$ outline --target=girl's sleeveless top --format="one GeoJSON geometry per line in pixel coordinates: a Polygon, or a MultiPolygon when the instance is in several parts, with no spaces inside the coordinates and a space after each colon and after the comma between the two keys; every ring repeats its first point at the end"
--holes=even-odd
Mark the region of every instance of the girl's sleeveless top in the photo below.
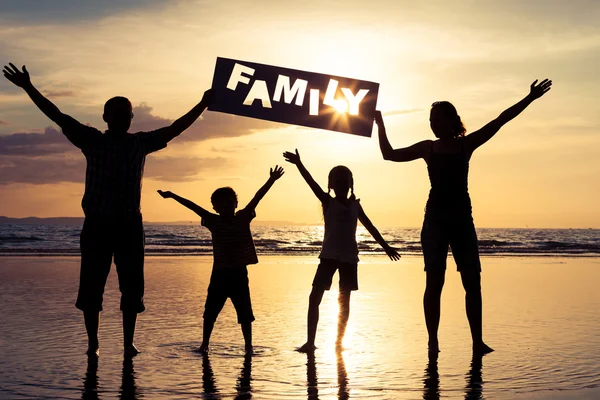
{"type": "Polygon", "coordinates": [[[360,208],[360,204],[358,200],[351,200],[347,206],[331,197],[324,211],[325,230],[322,248],[319,258],[334,260],[347,263],[355,263],[359,261],[358,256],[358,248],[356,240],[356,234],[357,222],[360,208]]]}

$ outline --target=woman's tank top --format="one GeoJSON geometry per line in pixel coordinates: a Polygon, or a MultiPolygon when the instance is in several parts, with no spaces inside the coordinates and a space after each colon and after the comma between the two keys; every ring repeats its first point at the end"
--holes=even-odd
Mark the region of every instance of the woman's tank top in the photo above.
{"type": "Polygon", "coordinates": [[[346,205],[337,200],[330,198],[324,210],[325,231],[322,248],[319,258],[326,259],[337,260],[341,262],[352,263],[358,262],[358,248],[356,240],[356,234],[357,222],[360,208],[360,204],[358,200],[352,200],[346,205]]]}
{"type": "Polygon", "coordinates": [[[430,217],[450,218],[451,217],[471,216],[471,202],[468,190],[468,180],[469,160],[464,147],[464,139],[458,139],[460,142],[460,151],[452,154],[437,153],[433,151],[433,141],[427,166],[431,187],[426,207],[426,215],[430,217]]]}

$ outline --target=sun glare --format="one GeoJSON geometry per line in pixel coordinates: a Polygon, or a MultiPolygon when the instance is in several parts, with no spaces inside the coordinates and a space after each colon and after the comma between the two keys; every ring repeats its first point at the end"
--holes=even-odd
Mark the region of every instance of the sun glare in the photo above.
{"type": "Polygon", "coordinates": [[[343,114],[347,113],[348,109],[348,104],[346,101],[342,100],[338,100],[333,105],[337,113],[342,114],[343,114]]]}

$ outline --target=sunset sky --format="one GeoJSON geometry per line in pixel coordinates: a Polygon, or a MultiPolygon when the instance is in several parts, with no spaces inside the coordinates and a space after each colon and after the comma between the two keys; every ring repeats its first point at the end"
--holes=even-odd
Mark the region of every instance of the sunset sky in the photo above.
{"type": "MultiPolygon", "coordinates": [[[[165,126],[194,106],[211,83],[215,62],[218,56],[379,82],[378,108],[382,110],[392,146],[401,147],[433,137],[428,124],[429,105],[438,99],[454,102],[469,132],[477,129],[526,95],[533,79],[552,78],[554,88],[475,153],[471,161],[470,188],[477,227],[513,227],[600,228],[600,75],[600,3],[596,1],[389,1],[145,1],[3,0],[0,6],[0,52],[3,64],[10,62],[28,67],[34,84],[67,114],[103,130],[107,127],[101,118],[104,101],[115,95],[127,96],[135,106],[132,132],[165,126]]],[[[282,152],[298,148],[306,167],[324,188],[329,169],[338,164],[347,165],[355,174],[355,190],[365,210],[376,226],[420,226],[429,186],[425,162],[397,163],[383,161],[375,135],[371,138],[285,125],[206,111],[199,121],[164,150],[147,157],[141,208],[147,221],[194,221],[193,213],[155,193],[157,189],[170,190],[209,208],[211,191],[221,186],[231,186],[238,192],[242,207],[268,178],[269,167],[284,163],[282,152]]],[[[0,214],[12,217],[82,216],[81,204],[86,159],[33,104],[22,91],[3,78],[0,82],[0,214]]],[[[285,164],[286,173],[257,208],[258,221],[320,222],[319,203],[292,164],[285,164]]]]}

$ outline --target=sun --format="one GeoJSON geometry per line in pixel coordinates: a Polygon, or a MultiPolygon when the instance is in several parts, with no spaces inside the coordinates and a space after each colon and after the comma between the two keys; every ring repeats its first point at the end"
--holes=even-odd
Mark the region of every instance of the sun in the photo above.
{"type": "Polygon", "coordinates": [[[335,107],[336,112],[340,114],[344,114],[348,112],[348,104],[346,101],[342,100],[336,100],[333,104],[334,109],[335,107]]]}

